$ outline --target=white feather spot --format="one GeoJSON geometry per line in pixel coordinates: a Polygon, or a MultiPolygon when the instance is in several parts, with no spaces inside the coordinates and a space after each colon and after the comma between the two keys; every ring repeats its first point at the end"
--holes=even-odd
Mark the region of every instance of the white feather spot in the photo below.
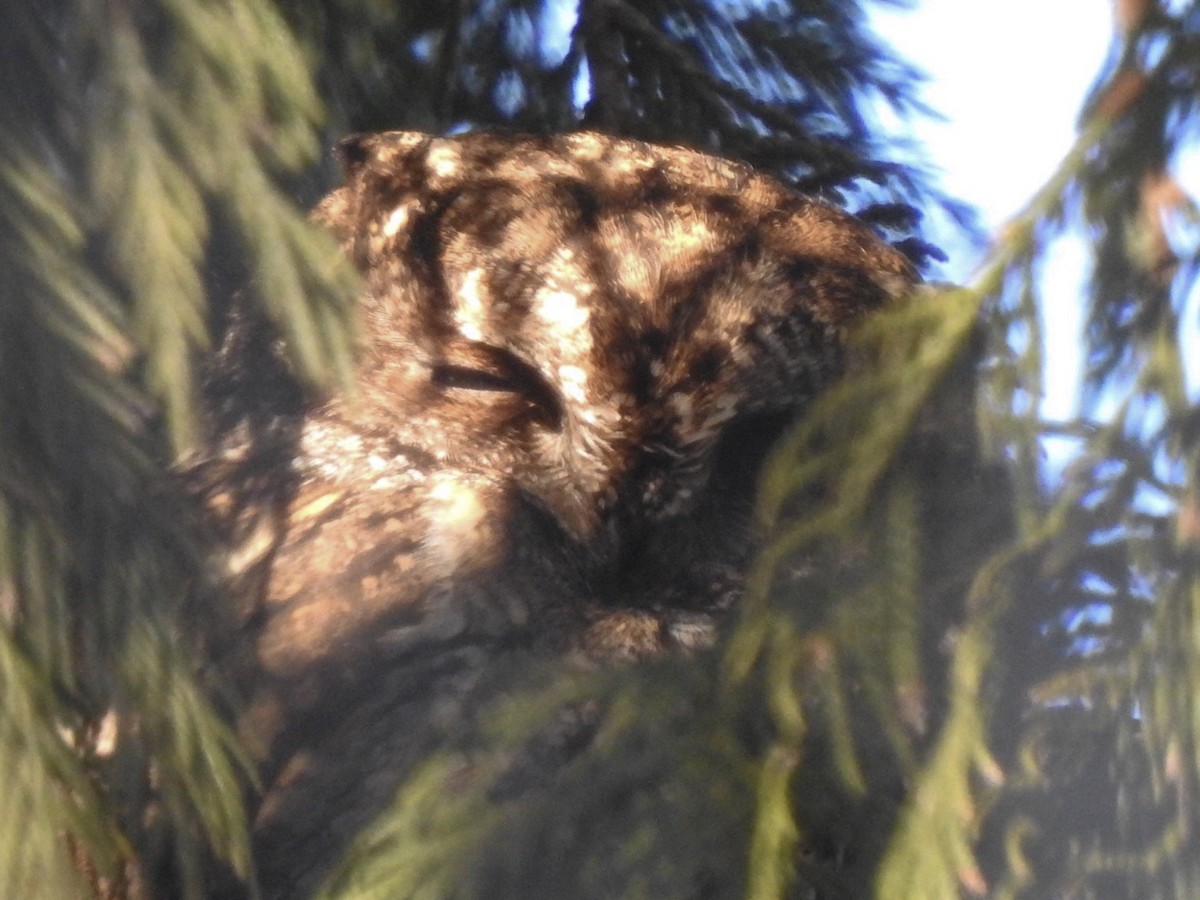
{"type": "Polygon", "coordinates": [[[671,395],[668,401],[684,427],[690,427],[694,413],[691,396],[683,393],[676,393],[671,395]]]}
{"type": "Polygon", "coordinates": [[[480,282],[483,274],[483,268],[476,268],[467,273],[458,292],[459,303],[455,310],[455,319],[459,332],[469,340],[479,341],[483,339],[484,304],[479,291],[480,282]]]}
{"type": "Polygon", "coordinates": [[[408,222],[410,211],[408,205],[403,205],[395,208],[391,213],[384,224],[382,230],[384,235],[389,238],[394,237],[408,222]]]}
{"type": "Polygon", "coordinates": [[[435,561],[451,572],[470,555],[479,538],[477,533],[482,526],[486,513],[485,505],[477,490],[473,486],[453,477],[443,477],[431,488],[425,543],[425,547],[435,561]]]}
{"type": "Polygon", "coordinates": [[[457,172],[459,165],[459,152],[453,145],[441,144],[436,144],[429,152],[427,156],[427,164],[429,168],[436,177],[445,178],[452,176],[457,172]]]}
{"type": "Polygon", "coordinates": [[[558,367],[558,375],[562,385],[562,394],[568,399],[581,404],[587,403],[586,387],[587,383],[587,374],[582,368],[572,365],[563,365],[558,367]]]}
{"type": "Polygon", "coordinates": [[[568,335],[578,331],[588,323],[590,312],[580,304],[576,295],[565,291],[547,291],[540,294],[538,313],[543,320],[561,333],[568,335]]]}
{"type": "Polygon", "coordinates": [[[564,138],[566,143],[573,156],[583,160],[595,160],[604,156],[605,144],[597,139],[595,135],[588,133],[570,134],[564,138]]]}

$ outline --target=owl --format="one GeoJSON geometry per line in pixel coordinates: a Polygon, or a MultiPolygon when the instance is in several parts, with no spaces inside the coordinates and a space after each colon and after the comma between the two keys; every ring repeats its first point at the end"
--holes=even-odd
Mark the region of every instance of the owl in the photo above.
{"type": "Polygon", "coordinates": [[[220,665],[239,674],[239,728],[257,751],[266,790],[256,820],[259,863],[268,896],[303,896],[379,799],[428,748],[452,732],[487,686],[496,660],[515,654],[569,656],[591,666],[702,643],[736,602],[757,538],[751,512],[756,475],[772,442],[843,369],[847,333],[867,312],[910,290],[916,276],[908,261],[855,218],[738,163],[688,150],[584,133],[548,137],[392,132],[347,138],[337,148],[345,179],[314,211],[361,275],[361,348],[351,391],[310,402],[295,388],[277,341],[265,324],[236,311],[208,382],[220,434],[193,481],[223,540],[231,603],[220,665]]]}

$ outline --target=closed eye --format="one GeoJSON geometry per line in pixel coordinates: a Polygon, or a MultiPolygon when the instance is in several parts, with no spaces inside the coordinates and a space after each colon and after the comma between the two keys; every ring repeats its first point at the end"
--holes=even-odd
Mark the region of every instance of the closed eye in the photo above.
{"type": "Polygon", "coordinates": [[[520,392],[520,386],[505,374],[452,364],[443,364],[434,367],[432,374],[432,380],[434,384],[445,388],[482,391],[520,392]]]}
{"type": "Polygon", "coordinates": [[[557,429],[561,426],[564,413],[562,404],[555,389],[537,369],[508,350],[477,342],[462,342],[453,347],[449,359],[435,365],[430,373],[433,384],[448,390],[508,393],[518,395],[526,399],[546,424],[557,429]]]}

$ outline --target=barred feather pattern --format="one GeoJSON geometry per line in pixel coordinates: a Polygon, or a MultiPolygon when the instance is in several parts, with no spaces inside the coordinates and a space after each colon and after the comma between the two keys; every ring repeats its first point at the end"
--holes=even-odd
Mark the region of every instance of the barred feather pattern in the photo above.
{"type": "Polygon", "coordinates": [[[772,441],[843,368],[847,333],[865,313],[908,291],[917,277],[908,262],[856,219],[739,164],[693,151],[585,133],[549,137],[393,132],[347,138],[338,148],[346,179],[315,211],[362,275],[361,348],[354,391],[315,403],[299,395],[270,330],[235,313],[209,381],[218,439],[188,476],[226,541],[231,631],[218,641],[222,668],[238,672],[246,702],[240,726],[259,752],[267,790],[257,818],[259,863],[268,896],[303,896],[425,748],[448,736],[487,692],[489,665],[514,653],[573,655],[585,660],[637,657],[703,641],[735,601],[756,540],[750,507],[757,470],[772,441]]]}

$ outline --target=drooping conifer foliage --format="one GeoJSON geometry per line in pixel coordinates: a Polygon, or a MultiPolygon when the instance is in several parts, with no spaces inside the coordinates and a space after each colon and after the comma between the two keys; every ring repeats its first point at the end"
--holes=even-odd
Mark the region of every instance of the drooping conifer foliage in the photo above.
{"type": "MultiPolygon", "coordinates": [[[[460,745],[434,748],[383,816],[366,828],[327,887],[328,896],[447,897],[1173,897],[1200,894],[1200,489],[1200,419],[1196,412],[1195,210],[1172,172],[1194,136],[1200,84],[1200,11],[1193,3],[1119,2],[1112,57],[1082,105],[1078,144],[1043,190],[999,236],[975,283],[917,297],[869,322],[859,337],[858,370],[783,441],[762,481],[761,515],[772,536],[736,622],[713,650],[610,672],[504,671],[496,680],[512,700],[460,745]],[[1042,421],[1041,303],[1087,303],[1085,399],[1077,421],[1042,421]],[[1042,296],[1036,274],[1053,235],[1081,227],[1094,256],[1085,298],[1042,296]],[[588,752],[545,760],[545,773],[511,791],[513,757],[543,758],[564,715],[587,721],[588,752]]],[[[330,180],[318,152],[346,131],[382,128],[564,130],[586,127],[736,156],[865,215],[920,262],[932,255],[918,210],[967,224],[967,213],[932,189],[907,147],[879,123],[917,114],[917,75],[871,36],[863,3],[579,0],[379,3],[372,0],[24,0],[0,5],[0,708],[0,896],[194,896],[254,879],[244,801],[251,779],[240,748],[202,681],[182,610],[205,602],[219,582],[207,536],[171,483],[172,468],[198,439],[195,361],[235,289],[279,327],[299,379],[334,386],[351,366],[353,284],[302,210],[330,180]]]]}
{"type": "Polygon", "coordinates": [[[240,752],[200,688],[177,614],[182,603],[208,589],[203,537],[167,486],[168,467],[195,442],[193,358],[206,344],[215,285],[242,271],[249,294],[286,332],[296,368],[311,380],[331,380],[349,366],[349,279],[335,263],[330,240],[309,225],[282,187],[282,178],[313,160],[319,108],[303,56],[274,7],[264,3],[20,3],[0,10],[0,233],[0,419],[0,693],[0,768],[5,772],[0,840],[0,895],[73,897],[80,889],[77,859],[89,859],[107,885],[152,877],[147,869],[122,864],[135,853],[145,866],[171,866],[186,889],[198,892],[204,846],[249,875],[240,752]],[[152,846],[174,848],[158,860],[152,846]]]}
{"type": "MultiPolygon", "coordinates": [[[[1194,128],[1196,9],[1119,3],[1114,51],[1081,113],[1078,142],[1048,183],[996,239],[987,263],[973,285],[880,317],[861,336],[875,363],[836,391],[783,448],[762,497],[780,537],[763,562],[764,624],[735,637],[732,661],[768,660],[793,651],[777,637],[776,617],[811,616],[810,595],[777,590],[780,565],[802,548],[867,544],[872,562],[853,571],[855,586],[831,590],[828,624],[807,634],[842,648],[815,670],[829,683],[823,715],[863,761],[865,742],[835,696],[872,695],[879,728],[900,737],[916,673],[935,733],[921,720],[916,741],[894,740],[909,787],[871,881],[878,896],[1188,896],[1197,891],[1196,732],[1195,410],[1194,205],[1171,174],[1194,128]],[[932,474],[922,450],[924,417],[937,409],[963,355],[980,354],[973,374],[976,423],[949,419],[954,432],[973,431],[983,468],[930,520],[932,474]],[[1043,421],[1036,400],[1044,378],[1041,321],[1042,304],[1084,302],[1088,311],[1083,412],[1068,423],[1043,421]],[[1090,283],[1083,299],[1043,295],[1036,275],[1053,237],[1066,228],[1086,233],[1093,253],[1090,283]],[[958,609],[934,627],[947,668],[940,687],[919,644],[940,613],[938,586],[951,586],[958,609]],[[789,519],[787,499],[814,489],[830,496],[826,504],[789,519]],[[844,631],[844,619],[892,623],[873,639],[844,631]],[[1070,460],[1060,473],[1044,461],[1047,450],[1070,460]]],[[[802,818],[805,797],[799,790],[793,810],[802,818]]]]}

